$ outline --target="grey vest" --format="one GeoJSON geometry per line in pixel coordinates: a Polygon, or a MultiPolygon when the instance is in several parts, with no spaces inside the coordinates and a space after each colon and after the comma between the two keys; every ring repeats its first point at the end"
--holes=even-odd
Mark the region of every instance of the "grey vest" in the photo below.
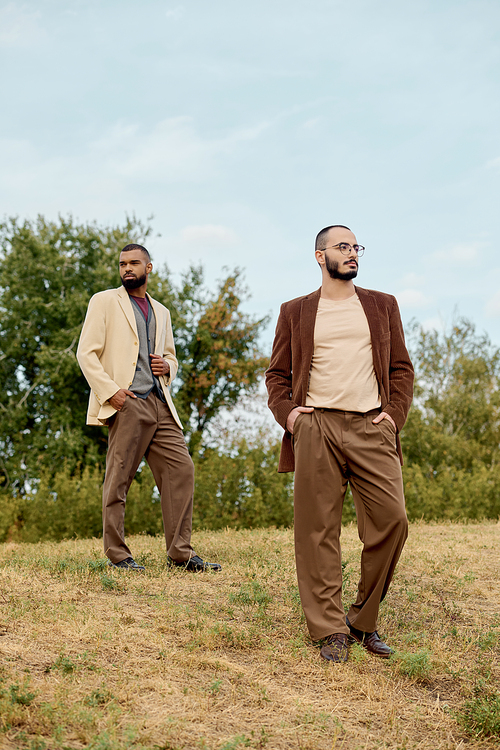
{"type": "Polygon", "coordinates": [[[135,316],[139,340],[139,349],[136,369],[130,390],[140,398],[145,399],[151,392],[154,389],[163,401],[164,397],[159,381],[153,374],[151,368],[151,360],[149,355],[154,352],[154,347],[156,335],[156,319],[151,306],[148,300],[148,316],[147,323],[142,311],[131,295],[130,298],[135,316]]]}

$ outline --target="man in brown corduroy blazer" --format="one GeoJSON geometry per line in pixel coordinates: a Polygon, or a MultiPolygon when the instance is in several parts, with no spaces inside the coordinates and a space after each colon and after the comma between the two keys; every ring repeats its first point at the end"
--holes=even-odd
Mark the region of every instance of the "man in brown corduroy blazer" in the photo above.
{"type": "Polygon", "coordinates": [[[399,435],[411,405],[414,377],[396,299],[391,295],[354,286],[359,259],[365,252],[350,229],[338,224],[321,230],[316,239],[315,256],[322,273],[321,289],[283,304],[277,325],[270,365],[266,375],[270,409],[285,431],[278,471],[295,471],[294,496],[295,552],[300,595],[311,638],[322,642],[321,657],[334,662],[347,661],[350,642],[360,642],[368,652],[386,659],[393,651],[378,637],[377,622],[379,606],[386,594],[408,533],[401,469],[402,457],[399,435]],[[342,604],[342,577],[340,536],[343,500],[349,482],[355,504],[359,535],[362,542],[361,571],[357,597],[346,617],[342,604]]]}

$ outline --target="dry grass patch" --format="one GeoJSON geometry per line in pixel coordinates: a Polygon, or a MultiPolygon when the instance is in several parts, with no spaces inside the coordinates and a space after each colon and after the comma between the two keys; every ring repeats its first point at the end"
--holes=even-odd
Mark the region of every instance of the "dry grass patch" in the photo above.
{"type": "MultiPolygon", "coordinates": [[[[500,740],[500,560],[498,527],[495,523],[414,525],[387,601],[382,606],[380,628],[397,653],[389,662],[372,658],[356,645],[346,666],[323,663],[307,635],[297,591],[291,530],[197,532],[194,546],[204,557],[222,562],[222,574],[194,574],[166,568],[163,539],[140,536],[130,540],[136,559],[147,566],[145,575],[110,570],[102,559],[99,540],[0,545],[0,747],[33,750],[87,749],[92,750],[232,750],[236,748],[318,750],[348,749],[439,750],[498,747],[500,740]]],[[[352,599],[358,578],[360,546],[354,526],[343,531],[345,603],[352,599]]]]}

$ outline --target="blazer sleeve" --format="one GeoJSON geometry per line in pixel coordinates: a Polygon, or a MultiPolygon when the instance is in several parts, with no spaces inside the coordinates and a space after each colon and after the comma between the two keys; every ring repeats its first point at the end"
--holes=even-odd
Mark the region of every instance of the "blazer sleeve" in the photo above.
{"type": "Polygon", "coordinates": [[[413,395],[414,371],[405,343],[403,326],[396,298],[393,298],[393,303],[389,318],[391,338],[391,350],[389,372],[389,401],[382,409],[393,418],[399,431],[401,431],[406,421],[412,401],[413,395]]]}
{"type": "Polygon", "coordinates": [[[96,295],[90,299],[77,350],[77,359],[81,369],[93,392],[101,406],[119,390],[120,386],[115,383],[104,370],[100,358],[104,349],[106,338],[106,325],[105,304],[101,295],[96,295]]]}
{"type": "Polygon", "coordinates": [[[268,393],[268,405],[278,423],[286,430],[286,423],[289,413],[299,405],[292,400],[292,356],[290,323],[286,311],[286,307],[282,304],[276,328],[269,368],[267,370],[265,376],[268,393]]]}

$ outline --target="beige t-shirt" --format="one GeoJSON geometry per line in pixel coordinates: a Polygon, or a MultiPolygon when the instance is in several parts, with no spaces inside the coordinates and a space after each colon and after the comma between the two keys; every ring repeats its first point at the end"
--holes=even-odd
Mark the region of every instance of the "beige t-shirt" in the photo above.
{"type": "Polygon", "coordinates": [[[367,318],[357,295],[355,294],[346,300],[338,301],[320,298],[317,313],[314,332],[314,347],[306,405],[318,408],[331,408],[348,411],[367,412],[381,405],[378,386],[373,366],[373,357],[370,333],[367,318]]]}

